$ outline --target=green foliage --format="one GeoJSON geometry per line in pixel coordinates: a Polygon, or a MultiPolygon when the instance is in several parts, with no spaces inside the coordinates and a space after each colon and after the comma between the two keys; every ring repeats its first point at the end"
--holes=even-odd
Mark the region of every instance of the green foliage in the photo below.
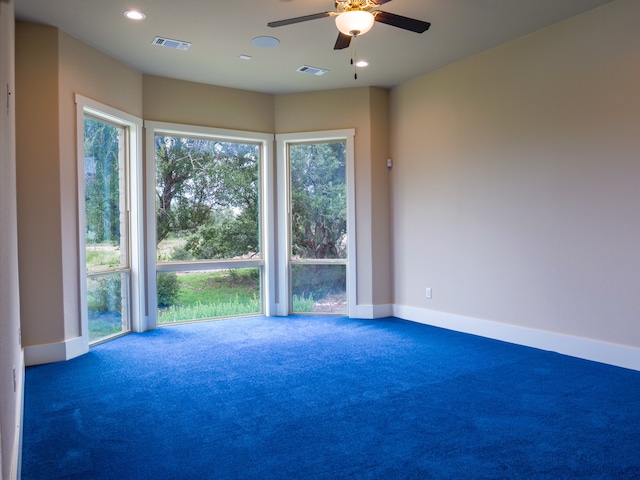
{"type": "Polygon", "coordinates": [[[315,302],[312,295],[306,297],[303,295],[296,295],[294,294],[292,299],[293,301],[293,312],[301,312],[306,313],[314,311],[315,302]]]}
{"type": "Polygon", "coordinates": [[[122,332],[123,331],[121,315],[108,315],[91,315],[89,319],[89,342],[91,343],[111,336],[122,332]]]}
{"type": "Polygon", "coordinates": [[[194,260],[194,255],[187,249],[183,246],[179,246],[172,249],[170,260],[175,261],[187,261],[194,260]]]}
{"type": "Polygon", "coordinates": [[[121,312],[121,274],[102,276],[90,280],[87,290],[87,295],[88,309],[90,314],[97,312],[121,312]]]}
{"type": "Polygon", "coordinates": [[[120,244],[120,145],[122,130],[113,125],[86,117],[84,123],[85,177],[85,197],[86,231],[87,243],[103,243],[110,242],[115,245],[120,244]]]}
{"type": "Polygon", "coordinates": [[[199,302],[204,304],[211,303],[225,302],[238,297],[242,300],[248,299],[260,291],[259,272],[257,268],[215,272],[199,272],[187,273],[179,275],[180,287],[177,303],[181,305],[191,305],[199,302]]]}
{"type": "Polygon", "coordinates": [[[157,242],[161,242],[171,234],[184,235],[187,239],[183,249],[194,259],[219,259],[249,255],[259,251],[259,147],[253,144],[241,144],[193,138],[157,136],[156,144],[157,242]]]}
{"type": "Polygon", "coordinates": [[[260,287],[260,271],[256,268],[248,268],[214,272],[202,272],[184,273],[176,276],[179,289],[173,303],[169,305],[160,305],[158,318],[160,323],[187,321],[195,319],[210,318],[257,313],[261,312],[261,305],[259,297],[260,287]]]}
{"type": "Polygon", "coordinates": [[[103,250],[86,250],[86,264],[88,269],[91,270],[91,267],[97,266],[104,267],[116,267],[120,265],[120,253],[114,249],[108,249],[103,250]]]}
{"type": "Polygon", "coordinates": [[[198,302],[192,305],[176,306],[172,306],[160,312],[158,322],[162,324],[178,322],[189,320],[223,317],[251,314],[256,314],[261,312],[260,299],[254,294],[250,299],[241,300],[239,296],[229,301],[213,303],[204,303],[198,302]]]}
{"type": "Polygon", "coordinates": [[[343,265],[310,265],[294,264],[292,267],[292,289],[293,293],[302,296],[312,296],[320,300],[330,294],[338,294],[346,291],[346,267],[343,265]]]}
{"type": "Polygon", "coordinates": [[[159,307],[165,307],[175,304],[180,288],[180,282],[176,273],[170,273],[165,272],[157,274],[157,302],[159,307]]]}
{"type": "Polygon", "coordinates": [[[295,257],[311,259],[346,258],[346,228],[347,222],[346,211],[347,207],[346,196],[346,142],[331,142],[293,145],[290,149],[290,171],[292,212],[291,217],[292,250],[291,254],[295,257]]]}
{"type": "Polygon", "coordinates": [[[236,216],[230,209],[221,209],[216,217],[210,223],[202,225],[196,228],[194,233],[187,238],[185,249],[191,253],[194,257],[202,259],[231,258],[243,256],[259,251],[258,238],[258,212],[246,209],[236,216]]]}

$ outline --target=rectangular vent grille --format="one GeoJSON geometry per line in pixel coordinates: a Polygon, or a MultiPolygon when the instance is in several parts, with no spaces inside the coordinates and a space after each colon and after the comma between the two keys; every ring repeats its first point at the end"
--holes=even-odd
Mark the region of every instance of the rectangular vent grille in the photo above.
{"type": "Polygon", "coordinates": [[[295,71],[312,75],[319,76],[326,74],[329,70],[325,69],[309,66],[305,65],[300,67],[295,71]]]}
{"type": "Polygon", "coordinates": [[[162,37],[155,37],[152,43],[155,45],[174,49],[183,50],[188,50],[192,43],[176,40],[170,39],[162,37]]]}

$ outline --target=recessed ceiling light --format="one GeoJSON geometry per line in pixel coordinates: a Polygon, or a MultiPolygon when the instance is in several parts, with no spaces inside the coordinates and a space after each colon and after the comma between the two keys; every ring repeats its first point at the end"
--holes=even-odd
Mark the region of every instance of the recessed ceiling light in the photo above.
{"type": "Polygon", "coordinates": [[[241,54],[239,57],[239,59],[244,60],[250,60],[253,58],[250,56],[245,54],[241,54]]]}
{"type": "Polygon", "coordinates": [[[263,48],[272,48],[277,46],[281,43],[278,38],[267,36],[260,36],[252,39],[251,43],[255,46],[263,48]]]}
{"type": "Polygon", "coordinates": [[[355,67],[366,67],[370,64],[368,62],[364,60],[359,60],[361,61],[357,61],[355,65],[357,66],[355,67]]]}
{"type": "Polygon", "coordinates": [[[145,14],[139,11],[135,10],[128,10],[124,12],[124,15],[128,18],[134,20],[142,20],[146,18],[145,14]]]}

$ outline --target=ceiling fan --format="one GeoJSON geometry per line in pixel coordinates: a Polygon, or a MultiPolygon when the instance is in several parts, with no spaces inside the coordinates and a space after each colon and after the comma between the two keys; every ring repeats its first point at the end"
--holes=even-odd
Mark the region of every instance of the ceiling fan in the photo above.
{"type": "Polygon", "coordinates": [[[281,20],[267,23],[268,27],[278,27],[317,19],[332,16],[335,20],[339,33],[334,49],[339,50],[349,47],[352,38],[364,34],[370,30],[375,21],[418,33],[423,33],[430,27],[431,23],[374,9],[392,0],[335,0],[335,11],[324,12],[281,20]]]}

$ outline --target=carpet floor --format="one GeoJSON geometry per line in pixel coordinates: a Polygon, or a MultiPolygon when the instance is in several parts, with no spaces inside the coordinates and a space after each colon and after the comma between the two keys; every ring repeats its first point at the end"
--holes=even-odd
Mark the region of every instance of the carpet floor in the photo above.
{"type": "Polygon", "coordinates": [[[640,372],[615,367],[395,319],[361,320],[332,316],[296,316],[288,317],[256,317],[180,325],[127,336],[93,347],[88,354],[66,362],[26,368],[21,477],[25,480],[82,479],[538,479],[640,479],[640,372]]]}

